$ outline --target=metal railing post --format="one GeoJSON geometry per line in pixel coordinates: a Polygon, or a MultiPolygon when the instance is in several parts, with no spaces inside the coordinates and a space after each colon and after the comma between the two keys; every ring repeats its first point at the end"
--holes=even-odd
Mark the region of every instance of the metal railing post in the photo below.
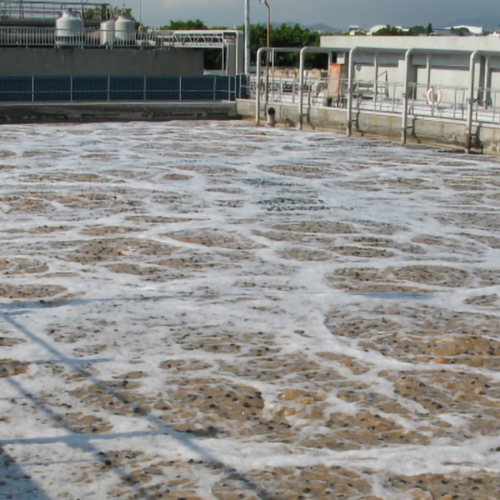
{"type": "Polygon", "coordinates": [[[299,114],[299,129],[302,130],[303,126],[303,104],[304,82],[304,57],[307,47],[304,47],[300,52],[299,75],[299,110],[298,108],[299,114]]]}
{"type": "Polygon", "coordinates": [[[402,119],[401,142],[402,144],[406,144],[407,140],[408,120],[408,107],[409,81],[411,61],[411,54],[413,53],[414,49],[411,48],[406,51],[405,56],[405,76],[403,92],[403,114],[402,119]]]}
{"type": "Polygon", "coordinates": [[[261,95],[260,89],[261,67],[261,53],[268,49],[262,47],[257,50],[257,61],[256,84],[256,97],[255,120],[255,124],[258,125],[260,124],[260,101],[261,95]]]}
{"type": "Polygon", "coordinates": [[[472,122],[473,116],[474,96],[475,66],[476,58],[480,53],[480,51],[474,51],[470,57],[469,73],[470,77],[469,88],[468,108],[466,130],[465,142],[466,140],[465,148],[466,152],[470,153],[472,145],[472,122]]]}
{"type": "Polygon", "coordinates": [[[180,76],[179,79],[179,101],[182,101],[182,76],[180,76]]]}
{"type": "Polygon", "coordinates": [[[347,121],[346,134],[349,138],[352,134],[352,103],[353,97],[354,65],[354,54],[358,47],[353,47],[349,52],[348,82],[347,108],[347,121]]]}
{"type": "MultiPolygon", "coordinates": [[[[306,53],[310,52],[319,53],[323,53],[327,54],[332,52],[336,49],[332,48],[309,46],[300,48],[299,77],[299,104],[298,108],[299,120],[299,129],[302,130],[303,126],[303,105],[304,97],[303,95],[304,91],[305,57],[306,53]]],[[[311,96],[309,96],[309,104],[311,101],[311,96]]],[[[309,89],[310,94],[312,89],[309,89]]]]}

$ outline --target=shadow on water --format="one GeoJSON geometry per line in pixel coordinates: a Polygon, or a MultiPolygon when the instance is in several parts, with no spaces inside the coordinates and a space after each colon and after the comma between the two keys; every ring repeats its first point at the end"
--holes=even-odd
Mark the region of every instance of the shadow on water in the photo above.
{"type": "MultiPolygon", "coordinates": [[[[154,431],[144,435],[167,435],[198,456],[203,466],[223,472],[227,478],[238,482],[262,500],[280,500],[275,495],[268,492],[253,480],[222,461],[214,454],[202,446],[202,439],[197,439],[195,435],[185,432],[179,432],[172,428],[161,419],[133,402],[130,397],[107,385],[85,367],[92,364],[94,360],[87,360],[86,365],[82,364],[82,360],[75,360],[69,357],[38,335],[21,324],[16,318],[16,313],[25,312],[27,307],[38,308],[46,306],[47,302],[34,301],[20,303],[0,304],[0,317],[24,336],[36,343],[57,359],[61,363],[100,388],[108,394],[130,408],[134,417],[141,417],[154,427],[154,431]]],[[[102,461],[104,465],[109,466],[108,458],[92,441],[106,440],[106,434],[89,435],[83,436],[41,399],[29,392],[13,377],[7,377],[8,381],[22,397],[30,399],[40,411],[69,432],[69,436],[63,436],[55,438],[55,442],[65,442],[70,445],[78,447],[83,451],[93,453],[98,460],[102,461]]],[[[152,495],[138,484],[134,478],[122,467],[113,466],[110,470],[135,491],[141,499],[155,498],[156,494],[152,495]]],[[[58,301],[56,307],[61,307],[65,305],[80,305],[99,301],[99,299],[75,299],[63,302],[58,301]]],[[[138,437],[135,433],[110,435],[109,439],[116,439],[128,437],[138,437]]],[[[44,500],[48,498],[44,492],[40,491],[39,496],[29,498],[44,500]]],[[[162,296],[144,298],[143,300],[160,300],[168,297],[162,296]]],[[[16,444],[28,444],[34,440],[16,440],[16,444]]],[[[45,442],[50,443],[54,438],[39,438],[41,443],[45,442]]],[[[121,299],[104,299],[104,301],[120,301],[121,299]]],[[[7,441],[0,439],[0,445],[7,441]]],[[[142,300],[140,299],[122,299],[124,300],[142,300]]]]}
{"type": "Polygon", "coordinates": [[[36,483],[29,475],[25,473],[22,469],[10,456],[5,450],[0,447],[0,498],[7,500],[7,499],[18,500],[22,498],[33,500],[51,500],[49,496],[36,483]]]}

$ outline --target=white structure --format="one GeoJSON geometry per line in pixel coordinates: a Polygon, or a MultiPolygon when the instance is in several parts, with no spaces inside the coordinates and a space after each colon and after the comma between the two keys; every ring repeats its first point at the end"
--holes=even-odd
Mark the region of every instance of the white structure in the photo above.
{"type": "Polygon", "coordinates": [[[70,9],[66,11],[63,11],[60,17],[56,21],[55,39],[58,46],[69,46],[73,45],[81,39],[83,34],[84,26],[83,20],[78,12],[77,12],[70,9]]]}
{"type": "MultiPolygon", "coordinates": [[[[298,77],[272,75],[264,109],[277,108],[278,118],[296,122],[300,128],[306,120],[313,125],[311,116],[319,123],[334,123],[345,126],[348,136],[353,130],[394,134],[399,129],[402,142],[406,144],[408,133],[417,138],[424,133],[429,138],[457,144],[464,144],[467,150],[480,147],[493,152],[500,152],[500,39],[492,37],[374,37],[322,36],[321,47],[304,47],[300,52],[300,68],[298,77]],[[329,54],[329,71],[319,76],[307,75],[304,69],[304,58],[307,52],[329,54]]],[[[260,60],[258,56],[257,82],[252,83],[256,98],[256,123],[260,121],[260,90],[267,85],[260,80],[260,60]]],[[[273,48],[273,52],[293,50],[273,48]]]]}
{"type": "MultiPolygon", "coordinates": [[[[475,73],[476,85],[500,90],[500,39],[492,37],[369,37],[359,38],[339,36],[321,36],[321,48],[331,48],[337,55],[337,61],[344,66],[344,74],[347,79],[347,65],[350,51],[357,46],[353,54],[354,72],[354,80],[379,81],[403,84],[406,70],[405,53],[408,49],[413,49],[410,61],[410,83],[428,88],[432,86],[440,86],[443,94],[443,100],[452,89],[469,87],[470,58],[473,53],[477,53],[475,73]]],[[[399,94],[403,93],[401,87],[399,94]]]]}
{"type": "Polygon", "coordinates": [[[458,29],[456,30],[465,29],[467,30],[473,35],[481,36],[484,35],[484,31],[482,25],[481,27],[468,25],[457,25],[453,26],[449,26],[444,28],[446,30],[458,29]]]}
{"type": "Polygon", "coordinates": [[[116,41],[120,44],[124,44],[133,43],[135,40],[135,20],[126,16],[120,15],[117,19],[115,23],[115,37],[116,41]]]}
{"type": "MultiPolygon", "coordinates": [[[[368,30],[367,35],[370,36],[382,29],[387,27],[387,25],[383,25],[379,24],[374,26],[368,30]]],[[[409,28],[404,28],[400,26],[392,26],[395,28],[400,30],[404,32],[408,32],[409,30],[409,28]]]]}

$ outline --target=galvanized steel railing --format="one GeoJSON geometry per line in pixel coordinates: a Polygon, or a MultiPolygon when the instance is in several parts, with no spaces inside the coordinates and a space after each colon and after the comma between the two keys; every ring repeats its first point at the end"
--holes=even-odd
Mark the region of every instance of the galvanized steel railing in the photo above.
{"type": "Polygon", "coordinates": [[[173,47],[194,48],[223,48],[228,45],[237,43],[236,31],[231,30],[223,31],[193,31],[189,32],[175,31],[122,31],[118,30],[108,31],[89,28],[78,30],[65,30],[57,28],[0,27],[0,47],[72,47],[87,48],[110,47],[126,47],[135,46],[149,48],[169,48],[173,47]]]}
{"type": "MultiPolygon", "coordinates": [[[[410,83],[408,87],[408,117],[429,117],[439,119],[466,122],[469,103],[469,88],[461,86],[441,85],[426,85],[410,83]]],[[[404,110],[404,83],[369,80],[355,80],[353,84],[352,97],[352,106],[354,111],[401,115],[404,110]]],[[[347,109],[348,87],[348,79],[335,80],[324,77],[306,76],[302,91],[307,106],[318,108],[334,108],[347,109]]],[[[266,77],[262,76],[260,82],[260,95],[262,103],[268,95],[268,105],[286,104],[291,105],[298,105],[301,90],[298,76],[278,76],[270,74],[268,92],[266,92],[266,77]]],[[[477,98],[473,102],[473,121],[500,125],[500,89],[478,87],[476,91],[477,98]]],[[[253,77],[249,82],[248,94],[251,98],[256,99],[257,80],[253,77]]]]}
{"type": "Polygon", "coordinates": [[[238,98],[245,98],[245,76],[218,76],[182,77],[136,77],[98,76],[36,77],[0,77],[0,100],[1,104],[39,102],[110,102],[129,101],[133,102],[150,101],[156,102],[217,101],[233,101],[238,98]]]}
{"type": "Polygon", "coordinates": [[[102,20],[102,14],[111,8],[108,3],[102,3],[76,2],[70,1],[66,2],[44,1],[32,1],[28,0],[14,1],[0,1],[0,19],[5,21],[28,20],[53,20],[59,17],[62,11],[70,9],[81,12],[85,19],[102,20]]]}

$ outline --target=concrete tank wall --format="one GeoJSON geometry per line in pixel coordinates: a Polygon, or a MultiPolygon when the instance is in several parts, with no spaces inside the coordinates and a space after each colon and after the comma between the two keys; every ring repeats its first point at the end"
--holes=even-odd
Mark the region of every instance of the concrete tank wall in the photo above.
{"type": "MultiPolygon", "coordinates": [[[[410,126],[408,141],[417,143],[447,145],[465,149],[467,141],[466,126],[465,121],[447,122],[429,117],[421,117],[408,120],[410,126]]],[[[383,137],[398,141],[401,137],[401,116],[369,113],[359,113],[353,112],[354,123],[353,130],[354,135],[363,135],[383,137]]],[[[311,128],[330,129],[346,134],[346,110],[333,108],[309,108],[304,119],[304,128],[311,128]]],[[[498,155],[500,154],[500,129],[494,125],[489,126],[485,124],[474,128],[482,152],[498,155]]],[[[276,112],[275,116],[279,125],[297,126],[299,118],[297,105],[290,105],[273,103],[276,112]]],[[[255,100],[237,100],[237,113],[246,119],[255,120],[255,100]]],[[[266,123],[263,108],[261,114],[262,123],[266,123]]]]}
{"type": "Polygon", "coordinates": [[[154,50],[145,50],[130,48],[124,48],[109,50],[101,49],[55,48],[0,48],[0,76],[100,76],[198,76],[203,75],[203,51],[190,49],[154,50]]]}

